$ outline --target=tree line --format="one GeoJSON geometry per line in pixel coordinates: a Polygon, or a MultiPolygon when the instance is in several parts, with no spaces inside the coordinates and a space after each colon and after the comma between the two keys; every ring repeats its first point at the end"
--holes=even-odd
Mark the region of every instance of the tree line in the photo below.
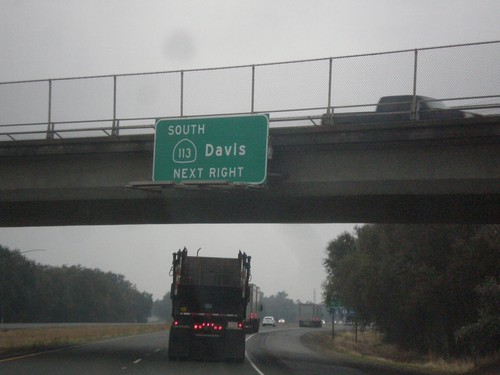
{"type": "Polygon", "coordinates": [[[285,319],[286,322],[290,323],[294,323],[298,322],[298,307],[300,300],[294,301],[288,297],[288,295],[285,291],[281,291],[276,294],[268,297],[264,296],[262,301],[263,307],[262,316],[273,316],[277,322],[278,319],[285,319]]]}
{"type": "Polygon", "coordinates": [[[141,292],[122,275],[79,266],[67,266],[57,267],[41,265],[26,258],[17,250],[11,250],[0,245],[0,321],[5,323],[44,322],[146,322],[151,313],[152,303],[152,295],[145,292],[141,292]]]}
{"type": "Polygon", "coordinates": [[[328,244],[324,266],[328,276],[322,289],[327,305],[339,304],[355,310],[358,321],[365,324],[374,323],[386,340],[405,348],[446,356],[480,355],[499,351],[500,345],[500,225],[390,225],[375,224],[356,227],[354,233],[343,233],[328,244]]]}

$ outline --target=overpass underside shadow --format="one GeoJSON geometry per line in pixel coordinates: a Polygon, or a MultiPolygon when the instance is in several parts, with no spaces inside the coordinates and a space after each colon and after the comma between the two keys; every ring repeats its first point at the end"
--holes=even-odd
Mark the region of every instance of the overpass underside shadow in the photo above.
{"type": "Polygon", "coordinates": [[[264,192],[230,193],[213,192],[197,198],[188,195],[184,197],[166,198],[158,193],[149,198],[137,199],[76,200],[66,201],[0,202],[0,226],[7,227],[34,226],[96,225],[150,224],[239,223],[476,223],[481,224],[500,223],[500,194],[480,195],[386,195],[339,197],[276,197],[264,192]]]}

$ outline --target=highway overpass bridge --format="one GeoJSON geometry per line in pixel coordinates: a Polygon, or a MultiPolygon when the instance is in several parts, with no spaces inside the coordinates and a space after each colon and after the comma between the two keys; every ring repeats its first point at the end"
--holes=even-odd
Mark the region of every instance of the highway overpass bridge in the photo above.
{"type": "Polygon", "coordinates": [[[435,123],[422,121],[387,125],[362,125],[347,127],[302,126],[269,129],[272,158],[268,161],[268,182],[266,186],[249,188],[229,185],[197,186],[161,185],[151,183],[154,141],[153,134],[68,139],[0,142],[0,227],[31,226],[177,223],[343,223],[347,222],[430,223],[500,223],[500,117],[494,116],[435,123]]]}

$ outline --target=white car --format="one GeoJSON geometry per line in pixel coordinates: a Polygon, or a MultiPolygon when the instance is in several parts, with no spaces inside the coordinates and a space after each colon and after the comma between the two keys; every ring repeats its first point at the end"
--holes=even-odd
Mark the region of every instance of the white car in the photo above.
{"type": "Polygon", "coordinates": [[[275,327],[276,325],[274,317],[270,316],[267,316],[263,318],[262,322],[262,326],[267,326],[269,325],[275,327]]]}

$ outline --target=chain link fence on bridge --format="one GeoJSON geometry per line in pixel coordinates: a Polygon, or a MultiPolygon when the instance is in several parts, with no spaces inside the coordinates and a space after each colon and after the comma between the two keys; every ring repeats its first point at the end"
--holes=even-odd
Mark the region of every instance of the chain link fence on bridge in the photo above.
{"type": "Polygon", "coordinates": [[[500,115],[500,41],[490,42],[298,61],[206,69],[21,81],[0,83],[0,141],[154,133],[155,119],[197,116],[216,116],[261,113],[269,114],[272,126],[319,125],[322,114],[329,113],[373,111],[380,97],[392,95],[421,95],[443,100],[448,106],[461,108],[483,115],[500,115]]]}

